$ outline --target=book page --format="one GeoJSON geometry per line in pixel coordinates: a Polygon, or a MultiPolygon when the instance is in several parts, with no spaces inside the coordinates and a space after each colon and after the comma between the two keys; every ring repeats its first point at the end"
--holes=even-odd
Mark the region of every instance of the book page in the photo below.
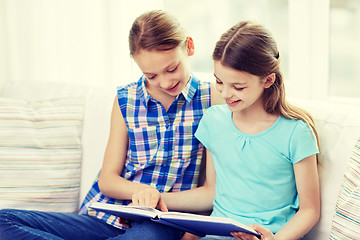
{"type": "Polygon", "coordinates": [[[157,214],[161,214],[161,211],[158,210],[151,207],[141,206],[124,206],[120,205],[126,209],[129,209],[131,211],[138,211],[136,210],[145,211],[151,213],[153,213],[157,215],[157,214]]]}
{"type": "Polygon", "coordinates": [[[113,204],[101,203],[94,203],[92,204],[91,204],[90,208],[100,211],[108,213],[120,217],[132,219],[131,215],[147,217],[148,218],[153,218],[157,216],[161,211],[155,209],[150,207],[140,206],[129,206],[113,204]]]}

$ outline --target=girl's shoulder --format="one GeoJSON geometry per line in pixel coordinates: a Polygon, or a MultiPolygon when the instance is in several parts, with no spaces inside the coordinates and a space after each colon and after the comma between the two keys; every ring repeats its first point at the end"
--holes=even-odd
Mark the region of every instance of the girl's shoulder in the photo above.
{"type": "Polygon", "coordinates": [[[227,105],[212,105],[214,106],[210,106],[205,112],[204,117],[214,118],[215,117],[223,117],[228,115],[230,111],[227,105]]]}
{"type": "Polygon", "coordinates": [[[281,116],[279,117],[282,123],[283,124],[293,128],[296,128],[301,127],[299,128],[307,127],[307,125],[303,120],[299,119],[294,119],[286,118],[281,116]]]}
{"type": "Polygon", "coordinates": [[[199,80],[195,78],[195,81],[197,81],[199,85],[200,88],[203,89],[209,89],[211,84],[211,82],[210,82],[199,80]]]}
{"type": "Polygon", "coordinates": [[[138,82],[133,82],[118,86],[117,89],[118,94],[119,92],[136,91],[139,87],[140,85],[141,87],[141,82],[137,81],[138,82]]]}
{"type": "Polygon", "coordinates": [[[191,78],[188,85],[189,91],[192,92],[200,91],[200,94],[203,95],[210,95],[210,89],[211,83],[206,81],[200,80],[195,76],[192,74],[191,73],[191,78]]]}
{"type": "Polygon", "coordinates": [[[279,123],[277,129],[284,132],[284,135],[286,131],[288,135],[289,133],[289,137],[291,137],[297,135],[304,135],[308,136],[309,134],[313,136],[313,132],[306,122],[300,119],[292,119],[281,117],[279,117],[280,122],[279,123]]]}
{"type": "Polygon", "coordinates": [[[145,84],[145,80],[144,76],[141,76],[139,80],[135,82],[128,83],[117,87],[117,92],[118,98],[138,98],[138,97],[146,95],[145,93],[146,91],[145,84]]]}

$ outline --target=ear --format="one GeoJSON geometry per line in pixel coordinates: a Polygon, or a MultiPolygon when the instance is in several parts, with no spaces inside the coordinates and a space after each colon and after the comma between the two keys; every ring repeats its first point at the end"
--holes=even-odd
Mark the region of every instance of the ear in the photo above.
{"type": "Polygon", "coordinates": [[[186,44],[188,55],[189,56],[195,55],[194,54],[194,43],[192,38],[191,37],[187,37],[186,44]]]}
{"type": "Polygon", "coordinates": [[[268,88],[272,86],[276,79],[276,74],[274,73],[273,73],[269,74],[269,75],[265,77],[264,86],[264,88],[268,88]]]}

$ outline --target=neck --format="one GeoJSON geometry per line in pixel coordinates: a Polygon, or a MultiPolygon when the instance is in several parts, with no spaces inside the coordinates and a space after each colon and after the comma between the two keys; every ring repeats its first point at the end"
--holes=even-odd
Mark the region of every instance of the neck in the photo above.
{"type": "Polygon", "coordinates": [[[146,87],[147,91],[150,96],[158,101],[163,105],[166,110],[167,111],[176,98],[176,96],[173,96],[166,93],[158,90],[159,89],[153,89],[146,87]]]}
{"type": "Polygon", "coordinates": [[[262,105],[256,105],[241,111],[232,113],[232,119],[234,124],[238,130],[242,132],[247,134],[254,135],[263,132],[269,128],[275,123],[279,116],[273,114],[267,113],[262,105]]]}
{"type": "Polygon", "coordinates": [[[244,109],[240,111],[233,112],[233,120],[237,119],[243,121],[252,122],[266,118],[266,117],[268,114],[265,110],[263,106],[263,102],[261,98],[259,98],[256,102],[244,109]]]}

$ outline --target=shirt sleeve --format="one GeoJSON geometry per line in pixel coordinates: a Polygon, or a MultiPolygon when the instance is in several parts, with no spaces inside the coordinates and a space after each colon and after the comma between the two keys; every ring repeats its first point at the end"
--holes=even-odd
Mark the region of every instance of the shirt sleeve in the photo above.
{"type": "Polygon", "coordinates": [[[204,147],[210,150],[210,145],[211,123],[211,116],[213,113],[213,108],[211,107],[209,108],[208,108],[200,121],[199,125],[195,133],[195,137],[204,145],[204,147]]]}
{"type": "Polygon", "coordinates": [[[298,119],[298,123],[295,127],[290,140],[290,148],[291,160],[293,164],[294,164],[300,161],[305,158],[315,154],[318,154],[319,152],[315,135],[308,125],[303,121],[298,119]]]}

